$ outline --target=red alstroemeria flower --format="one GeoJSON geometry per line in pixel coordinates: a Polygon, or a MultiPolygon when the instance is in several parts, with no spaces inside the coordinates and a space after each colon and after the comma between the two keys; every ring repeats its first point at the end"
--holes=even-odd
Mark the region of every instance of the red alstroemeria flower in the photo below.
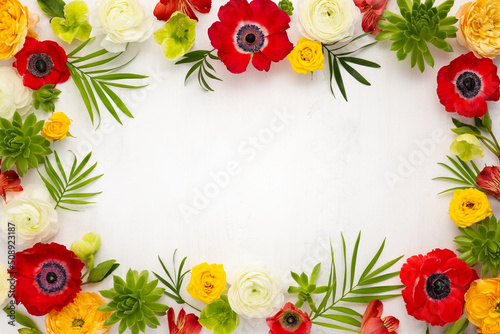
{"type": "MultiPolygon", "coordinates": [[[[5,204],[6,202],[6,192],[19,192],[23,191],[23,189],[21,185],[21,180],[16,172],[12,170],[11,170],[1,173],[0,174],[0,195],[4,200],[5,204]]],[[[1,161],[0,159],[0,167],[1,165],[2,159],[1,161]]]]}
{"type": "Polygon", "coordinates": [[[79,260],[75,254],[64,246],[56,243],[45,244],[37,243],[31,248],[16,253],[14,259],[14,268],[9,270],[11,277],[16,277],[15,298],[17,304],[22,303],[26,308],[29,314],[37,316],[44,315],[55,309],[59,311],[73,300],[81,289],[81,271],[84,266],[83,262],[79,260]]]}
{"type": "Polygon", "coordinates": [[[168,21],[174,12],[179,11],[190,17],[192,19],[198,21],[197,17],[191,8],[190,3],[199,13],[208,13],[211,9],[212,4],[211,0],[162,0],[155,6],[154,13],[155,17],[159,20],[168,21]]]}
{"type": "Polygon", "coordinates": [[[478,279],[478,275],[473,269],[469,268],[465,262],[459,259],[453,251],[446,249],[436,249],[425,255],[418,255],[410,257],[401,269],[400,276],[402,282],[406,287],[402,292],[403,298],[406,303],[407,312],[418,320],[422,320],[427,322],[433,326],[437,325],[441,326],[458,320],[463,313],[464,303],[464,296],[470,285],[474,280],[478,279]]]}
{"type": "Polygon", "coordinates": [[[497,101],[500,99],[500,79],[497,73],[497,68],[493,63],[491,59],[485,58],[479,59],[471,52],[455,59],[447,66],[442,67],[438,72],[437,81],[438,85],[437,92],[441,104],[443,104],[448,112],[457,112],[459,115],[471,118],[484,116],[488,109],[486,100],[497,101]]]}
{"type": "Polygon", "coordinates": [[[270,329],[269,334],[287,334],[291,333],[298,334],[309,334],[311,331],[312,324],[310,319],[307,313],[301,311],[293,304],[289,302],[276,314],[272,317],[267,318],[266,322],[270,329]]]}
{"type": "Polygon", "coordinates": [[[201,324],[198,321],[198,317],[193,314],[186,314],[183,308],[179,313],[177,319],[177,324],[175,321],[175,312],[173,308],[170,308],[167,313],[168,322],[169,328],[169,334],[199,334],[202,328],[201,324]]]}
{"type": "Polygon", "coordinates": [[[67,56],[63,48],[59,46],[56,42],[50,41],[39,41],[31,37],[27,37],[23,48],[15,56],[16,60],[13,65],[21,76],[23,76],[23,82],[24,86],[36,90],[44,85],[49,84],[55,85],[66,81],[70,78],[70,73],[66,63],[67,61],[67,56]]]}
{"type": "Polygon", "coordinates": [[[479,187],[489,192],[491,196],[496,197],[500,197],[500,167],[494,166],[489,167],[485,167],[478,175],[476,180],[479,187]]]}
{"type": "Polygon", "coordinates": [[[251,59],[255,69],[269,71],[271,62],[278,62],[284,59],[293,49],[293,45],[289,40],[286,31],[289,27],[290,18],[286,12],[280,10],[276,4],[270,0],[253,0],[250,4],[245,0],[230,0],[227,4],[221,7],[218,14],[220,21],[216,22],[207,30],[212,46],[218,50],[217,54],[231,73],[241,73],[245,71],[251,59]]]}
{"type": "Polygon", "coordinates": [[[364,13],[362,20],[362,27],[365,32],[372,32],[373,35],[377,35],[381,30],[381,29],[377,27],[377,22],[383,18],[379,17],[383,14],[389,0],[354,0],[355,5],[364,13]]]}
{"type": "Polygon", "coordinates": [[[383,312],[383,303],[379,300],[372,300],[367,307],[362,319],[360,334],[385,334],[392,333],[396,334],[396,330],[399,326],[399,320],[392,316],[388,316],[382,319],[381,316],[383,312]]]}

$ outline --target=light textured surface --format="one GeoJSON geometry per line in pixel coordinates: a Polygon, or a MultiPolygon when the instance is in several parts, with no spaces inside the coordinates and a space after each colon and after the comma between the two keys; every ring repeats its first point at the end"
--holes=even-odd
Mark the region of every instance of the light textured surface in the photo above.
{"type": "MultiPolygon", "coordinates": [[[[76,138],[69,138],[54,146],[62,157],[70,158],[70,149],[82,158],[91,149],[98,164],[97,171],[106,175],[91,189],[105,191],[96,198],[97,204],[82,213],[60,211],[61,232],[52,240],[68,246],[89,231],[101,234],[102,246],[96,261],[115,258],[121,265],[116,273],[124,275],[129,267],[160,272],[158,254],[168,262],[174,250],[181,256],[187,256],[190,267],[205,261],[224,264],[230,281],[233,272],[243,264],[258,264],[266,267],[290,283],[289,270],[310,272],[316,262],[324,262],[325,276],[329,259],[328,242],[331,237],[339,262],[341,257],[340,231],[352,250],[358,231],[362,231],[359,265],[366,265],[386,236],[387,240],[381,263],[403,254],[409,256],[444,247],[454,249],[453,238],[457,231],[447,212],[451,195],[435,195],[450,185],[430,179],[448,173],[436,163],[444,160],[454,136],[450,130],[451,118],[439,103],[436,93],[436,75],[439,68],[467,50],[452,41],[455,53],[434,52],[437,65],[421,74],[406,61],[398,62],[388,43],[380,43],[358,55],[383,65],[381,69],[359,69],[372,84],[370,88],[344,76],[349,102],[345,102],[336,89],[337,100],[330,95],[327,70],[314,72],[314,78],[293,72],[288,61],[273,63],[269,74],[250,69],[242,75],[231,75],[221,63],[215,66],[224,83],[213,83],[214,93],[203,92],[193,77],[184,88],[183,81],[189,65],[176,66],[163,58],[160,47],[151,39],[141,44],[129,46],[128,56],[139,55],[126,71],[150,75],[148,88],[133,92],[121,92],[135,117],[119,125],[105,111],[100,129],[94,130],[74,84],[70,81],[58,87],[63,91],[55,107],[74,120],[70,131],[76,138]]],[[[398,334],[425,333],[425,324],[406,315],[403,299],[385,302],[384,315],[393,315],[402,320],[398,334]]],[[[211,13],[199,16],[195,49],[211,48],[206,31],[214,20],[222,1],[215,1],[211,13]]],[[[268,333],[264,320],[242,322],[236,333],[268,333]]],[[[54,39],[46,16],[42,16],[38,31],[43,39],[54,39]]],[[[494,125],[498,130],[500,106],[489,104],[494,125]]],[[[293,43],[300,37],[295,14],[289,34],[293,43]]],[[[30,171],[22,185],[40,183],[36,171],[30,171]]],[[[15,333],[3,317],[0,326],[0,333],[15,333]]],[[[35,1],[24,1],[31,11],[41,13],[35,1]]],[[[108,280],[98,287],[85,288],[92,291],[111,287],[112,281],[108,280]]],[[[6,245],[1,241],[0,262],[6,262],[6,245]]],[[[147,333],[168,333],[168,327],[163,317],[163,327],[147,333]]],[[[149,16],[155,3],[151,0],[143,4],[149,16]]],[[[314,327],[313,333],[333,333],[337,331],[314,327]]],[[[387,9],[396,10],[396,1],[391,0],[387,9]]],[[[457,0],[451,14],[465,1],[457,0]]],[[[495,162],[490,155],[483,162],[495,162]]],[[[166,303],[180,309],[171,300],[166,303]]],[[[397,277],[390,283],[399,284],[397,277]]]]}

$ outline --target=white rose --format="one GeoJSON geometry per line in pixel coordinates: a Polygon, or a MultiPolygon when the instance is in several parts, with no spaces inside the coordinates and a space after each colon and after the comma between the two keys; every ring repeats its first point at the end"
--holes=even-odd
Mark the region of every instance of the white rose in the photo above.
{"type": "Polygon", "coordinates": [[[228,298],[230,306],[237,313],[252,318],[259,318],[266,317],[272,314],[281,307],[284,301],[284,297],[281,291],[281,281],[266,270],[262,269],[244,269],[235,275],[234,281],[228,291],[228,298]]]}
{"type": "Polygon", "coordinates": [[[8,296],[10,288],[10,283],[6,280],[10,278],[10,276],[7,271],[7,269],[4,265],[0,263],[0,309],[3,309],[6,304],[7,304],[8,300],[8,296]]]}
{"type": "Polygon", "coordinates": [[[53,204],[49,202],[39,199],[32,199],[18,198],[12,200],[5,206],[5,210],[0,219],[0,229],[6,238],[9,234],[9,228],[14,227],[16,235],[16,244],[21,246],[30,247],[39,242],[46,242],[59,231],[58,216],[53,204]]]}
{"type": "Polygon", "coordinates": [[[97,34],[106,34],[101,44],[102,47],[111,52],[120,52],[125,50],[127,42],[141,42],[147,39],[152,35],[154,28],[153,24],[154,20],[152,16],[146,17],[142,8],[137,0],[97,0],[97,9],[91,23],[97,34]]]}
{"type": "Polygon", "coordinates": [[[25,115],[31,108],[33,99],[32,98],[32,90],[23,85],[22,79],[14,69],[9,67],[0,67],[0,117],[11,120],[16,110],[22,115],[25,115]]]}
{"type": "Polygon", "coordinates": [[[303,35],[309,39],[326,43],[336,42],[344,39],[348,37],[353,37],[355,25],[360,19],[361,15],[360,10],[356,6],[352,0],[303,0],[299,5],[299,27],[303,35]]]}

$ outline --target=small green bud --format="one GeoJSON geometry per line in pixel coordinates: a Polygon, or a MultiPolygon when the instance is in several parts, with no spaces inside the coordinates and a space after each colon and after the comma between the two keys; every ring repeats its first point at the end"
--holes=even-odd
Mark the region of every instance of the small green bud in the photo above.
{"type": "Polygon", "coordinates": [[[87,241],[92,247],[92,252],[93,254],[97,253],[100,248],[101,243],[101,239],[99,235],[92,232],[90,232],[83,236],[82,240],[87,241]]]}
{"type": "Polygon", "coordinates": [[[71,245],[70,250],[74,252],[77,257],[82,261],[86,263],[87,267],[92,268],[94,263],[94,254],[96,254],[100,247],[101,239],[99,235],[91,232],[84,236],[81,240],[76,241],[71,245]]]}
{"type": "Polygon", "coordinates": [[[477,137],[471,134],[462,134],[455,139],[452,143],[450,147],[450,152],[460,157],[464,161],[469,161],[475,158],[481,158],[484,156],[484,152],[480,142],[477,137]]]}

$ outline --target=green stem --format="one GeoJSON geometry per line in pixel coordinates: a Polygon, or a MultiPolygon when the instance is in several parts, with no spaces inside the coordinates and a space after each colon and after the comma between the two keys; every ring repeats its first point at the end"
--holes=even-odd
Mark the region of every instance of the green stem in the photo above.
{"type": "Polygon", "coordinates": [[[201,313],[201,310],[200,310],[192,305],[185,301],[183,302],[186,304],[197,311],[201,313]]]}
{"type": "Polygon", "coordinates": [[[493,144],[490,140],[481,136],[482,137],[478,137],[479,139],[483,144],[489,150],[498,158],[500,159],[500,155],[499,151],[495,150],[495,148],[493,147],[488,143],[486,142],[491,142],[489,143],[493,144]]]}

